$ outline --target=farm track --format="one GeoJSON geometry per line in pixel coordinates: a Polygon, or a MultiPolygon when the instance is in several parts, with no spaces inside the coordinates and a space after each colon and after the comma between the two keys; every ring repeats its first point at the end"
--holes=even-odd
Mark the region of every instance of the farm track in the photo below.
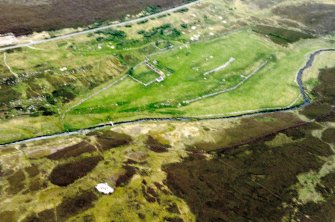
{"type": "Polygon", "coordinates": [[[146,21],[146,20],[154,18],[178,11],[186,7],[191,7],[189,6],[195,5],[199,3],[204,0],[197,0],[190,3],[185,4],[180,6],[169,9],[158,13],[143,17],[115,24],[112,24],[96,28],[68,34],[52,38],[35,41],[32,41],[28,43],[19,44],[17,45],[0,48],[0,52],[25,47],[27,47],[44,43],[60,40],[66,39],[80,35],[86,34],[93,33],[97,31],[113,28],[121,27],[134,24],[135,23],[146,21]]]}
{"type": "Polygon", "coordinates": [[[295,110],[302,108],[311,103],[311,99],[306,92],[303,84],[302,77],[305,71],[312,66],[315,60],[316,56],[324,52],[335,51],[335,47],[334,49],[321,49],[314,52],[310,55],[307,61],[303,67],[298,70],[296,80],[300,90],[301,95],[305,101],[299,105],[294,105],[290,107],[278,108],[262,110],[258,111],[235,115],[226,116],[210,117],[185,117],[163,118],[142,118],[128,121],[112,122],[106,123],[80,130],[69,132],[58,133],[50,135],[39,136],[33,138],[20,140],[13,142],[1,144],[0,147],[4,147],[10,145],[16,145],[26,143],[61,137],[65,136],[78,135],[84,134],[104,128],[122,125],[129,124],[147,122],[177,121],[199,121],[210,120],[231,119],[243,117],[247,117],[260,115],[268,113],[272,113],[288,111],[295,110]]]}
{"type": "Polygon", "coordinates": [[[14,72],[10,66],[8,65],[7,60],[7,56],[5,51],[4,54],[3,60],[5,65],[12,75],[14,75],[14,77],[18,79],[19,78],[18,74],[14,72]]]}

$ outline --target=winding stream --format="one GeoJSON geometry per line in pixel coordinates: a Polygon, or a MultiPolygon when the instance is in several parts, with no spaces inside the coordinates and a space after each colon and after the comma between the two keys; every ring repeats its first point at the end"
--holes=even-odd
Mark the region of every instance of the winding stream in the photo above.
{"type": "Polygon", "coordinates": [[[229,119],[249,116],[260,115],[266,113],[271,113],[280,112],[299,109],[311,103],[311,100],[307,93],[306,93],[302,78],[305,71],[312,66],[315,60],[316,56],[324,52],[335,51],[335,49],[320,49],[310,54],[309,58],[303,67],[298,70],[296,79],[302,96],[304,100],[303,104],[282,108],[277,108],[264,110],[236,115],[216,117],[206,117],[202,118],[198,117],[185,117],[163,118],[144,118],[127,121],[123,121],[112,123],[106,123],[84,129],[79,130],[70,132],[56,133],[57,134],[38,136],[33,138],[20,140],[13,142],[1,144],[0,147],[4,147],[10,145],[16,145],[25,143],[55,138],[66,136],[86,134],[87,133],[101,129],[109,127],[135,123],[149,122],[170,121],[195,121],[208,120],[225,119],[229,119]]]}

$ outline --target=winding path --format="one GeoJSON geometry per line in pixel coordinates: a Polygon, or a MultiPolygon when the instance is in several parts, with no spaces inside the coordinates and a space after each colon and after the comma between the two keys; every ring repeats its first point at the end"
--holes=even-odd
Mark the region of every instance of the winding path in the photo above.
{"type": "Polygon", "coordinates": [[[56,133],[56,134],[40,136],[28,139],[19,140],[15,142],[6,143],[0,145],[0,148],[9,145],[14,145],[43,140],[61,137],[65,136],[85,134],[90,132],[109,127],[128,124],[137,123],[148,122],[171,121],[193,121],[226,119],[229,119],[243,117],[259,115],[266,113],[271,113],[280,112],[299,109],[311,103],[311,99],[306,92],[303,83],[302,77],[305,71],[312,66],[315,60],[316,56],[324,52],[335,51],[335,47],[334,49],[321,49],[314,52],[309,56],[309,58],[303,67],[298,70],[296,80],[300,90],[301,95],[305,101],[299,105],[294,105],[289,107],[269,109],[253,112],[247,113],[228,116],[214,117],[206,117],[202,118],[198,117],[185,117],[163,118],[144,118],[133,120],[128,121],[112,122],[102,124],[84,129],[79,130],[70,132],[56,133]]]}

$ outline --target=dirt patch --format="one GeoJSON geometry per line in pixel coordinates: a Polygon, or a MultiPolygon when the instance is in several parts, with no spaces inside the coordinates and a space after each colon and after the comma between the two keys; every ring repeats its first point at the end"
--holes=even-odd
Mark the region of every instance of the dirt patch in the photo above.
{"type": "Polygon", "coordinates": [[[159,200],[159,196],[153,188],[142,183],[142,193],[144,197],[148,202],[152,203],[157,202],[159,203],[160,199],[159,200]]]}
{"type": "Polygon", "coordinates": [[[136,173],[136,168],[131,166],[126,165],[125,167],[124,165],[124,171],[125,171],[122,175],[121,174],[118,178],[115,183],[117,187],[120,186],[124,186],[128,184],[132,178],[136,173]]]}
{"type": "Polygon", "coordinates": [[[102,132],[93,133],[88,135],[94,135],[98,144],[99,149],[103,151],[122,146],[128,145],[132,142],[132,138],[129,136],[125,134],[119,133],[112,131],[100,131],[102,132]]]}
{"type": "Polygon", "coordinates": [[[133,164],[136,163],[142,163],[146,162],[147,158],[148,158],[148,154],[143,152],[132,152],[127,155],[128,159],[127,163],[133,164]]]}
{"type": "Polygon", "coordinates": [[[62,202],[55,208],[57,209],[48,209],[43,211],[36,214],[31,215],[24,219],[24,222],[48,222],[61,221],[65,221],[69,218],[78,214],[92,207],[93,206],[93,202],[97,200],[97,197],[93,192],[89,191],[84,192],[82,191],[83,192],[77,195],[78,196],[68,198],[64,198],[62,202]]]}
{"type": "Polygon", "coordinates": [[[176,203],[173,202],[169,204],[167,210],[168,212],[176,214],[180,214],[180,212],[176,203]]]}
{"type": "Polygon", "coordinates": [[[59,204],[56,208],[57,209],[50,209],[42,211],[37,214],[33,214],[27,217],[24,221],[27,222],[48,222],[61,221],[65,221],[69,218],[78,214],[88,209],[93,206],[93,202],[97,200],[98,199],[96,195],[91,191],[82,192],[83,192],[77,195],[78,196],[68,198],[64,198],[62,203],[59,204]]]}
{"type": "Polygon", "coordinates": [[[38,218],[39,218],[41,222],[43,221],[44,222],[51,222],[55,221],[56,217],[55,219],[55,209],[50,209],[43,211],[39,213],[38,214],[38,218]]]}
{"type": "Polygon", "coordinates": [[[24,170],[19,170],[7,178],[8,182],[9,182],[9,186],[8,190],[7,190],[9,194],[16,194],[23,190],[23,189],[25,186],[24,182],[25,180],[25,175],[23,171],[24,170]]]}
{"type": "Polygon", "coordinates": [[[164,217],[164,221],[167,222],[183,222],[185,221],[181,218],[177,217],[164,217]]]}
{"type": "Polygon", "coordinates": [[[30,178],[37,176],[40,172],[37,166],[33,165],[29,167],[28,167],[25,168],[25,172],[26,171],[30,178]]]}
{"type": "Polygon", "coordinates": [[[322,34],[325,33],[329,33],[335,31],[335,12],[334,14],[335,8],[335,4],[331,4],[309,3],[304,3],[304,4],[284,6],[279,6],[273,9],[272,12],[277,15],[284,18],[293,20],[299,22],[303,24],[311,31],[322,34]]]}
{"type": "Polygon", "coordinates": [[[149,135],[146,141],[146,144],[149,149],[155,152],[159,153],[168,152],[168,148],[172,147],[171,146],[167,144],[163,144],[161,143],[157,140],[151,136],[149,135]]]}
{"type": "Polygon", "coordinates": [[[165,187],[165,186],[160,183],[156,182],[154,182],[155,187],[160,191],[165,194],[167,194],[165,195],[171,194],[165,187]]]}
{"type": "Polygon", "coordinates": [[[64,198],[63,202],[56,208],[57,216],[58,221],[66,221],[66,219],[86,210],[92,207],[93,207],[93,202],[97,200],[97,197],[93,192],[89,191],[85,191],[87,192],[83,192],[77,196],[70,198],[64,198]]]}
{"type": "Polygon", "coordinates": [[[103,160],[103,158],[99,156],[94,156],[96,157],[92,157],[84,158],[80,160],[73,162],[61,165],[56,166],[52,171],[49,177],[49,180],[54,184],[60,186],[66,186],[85,176],[91,171],[95,168],[98,163],[103,160]]]}
{"type": "Polygon", "coordinates": [[[56,0],[54,1],[48,0],[46,4],[35,5],[25,4],[0,3],[0,33],[14,32],[17,35],[22,35],[29,34],[35,31],[54,30],[67,27],[75,27],[92,24],[97,21],[112,19],[119,19],[128,14],[134,14],[139,12],[149,6],[158,6],[158,8],[169,8],[187,2],[184,0],[148,0],[144,1],[122,0],[99,0],[95,1],[85,0],[56,0]]]}
{"type": "Polygon", "coordinates": [[[5,212],[1,212],[0,215],[1,221],[8,222],[13,222],[17,221],[17,216],[15,211],[3,211],[5,212]]]}
{"type": "Polygon", "coordinates": [[[268,26],[258,25],[252,28],[252,30],[257,33],[259,33],[268,37],[275,43],[286,46],[290,43],[293,43],[299,41],[300,39],[304,39],[313,38],[313,36],[305,33],[287,29],[274,27],[268,26]]]}
{"type": "Polygon", "coordinates": [[[56,217],[55,216],[55,210],[53,209],[47,209],[49,210],[45,210],[37,214],[33,214],[27,217],[22,221],[24,222],[52,222],[57,221],[56,217]]]}
{"type": "Polygon", "coordinates": [[[75,157],[79,156],[84,153],[92,152],[96,151],[95,147],[89,143],[85,141],[83,141],[79,143],[68,147],[66,147],[48,156],[47,158],[53,160],[65,159],[71,157],[75,157]]]}
{"type": "Polygon", "coordinates": [[[2,177],[6,174],[5,173],[3,170],[2,166],[0,164],[0,177],[2,177]]]}
{"type": "Polygon", "coordinates": [[[38,191],[42,189],[47,187],[47,183],[39,179],[34,179],[36,180],[32,180],[29,185],[29,191],[32,192],[38,191]]]}
{"type": "Polygon", "coordinates": [[[325,130],[322,135],[322,140],[328,143],[332,143],[335,144],[335,128],[330,128],[326,130],[325,130]]]}

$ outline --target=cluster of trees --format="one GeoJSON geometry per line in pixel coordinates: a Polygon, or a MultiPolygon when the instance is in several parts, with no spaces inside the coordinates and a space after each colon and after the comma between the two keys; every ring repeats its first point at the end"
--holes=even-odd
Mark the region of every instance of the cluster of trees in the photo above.
{"type": "Polygon", "coordinates": [[[181,32],[170,24],[164,24],[158,27],[155,27],[148,31],[141,30],[137,33],[143,35],[144,39],[147,40],[152,40],[156,38],[165,39],[167,38],[165,37],[172,38],[176,38],[180,36],[181,36],[181,32]]]}
{"type": "Polygon", "coordinates": [[[109,41],[118,42],[124,40],[127,36],[125,32],[120,30],[110,29],[106,29],[108,30],[100,30],[95,33],[101,35],[95,39],[98,41],[109,41]]]}

